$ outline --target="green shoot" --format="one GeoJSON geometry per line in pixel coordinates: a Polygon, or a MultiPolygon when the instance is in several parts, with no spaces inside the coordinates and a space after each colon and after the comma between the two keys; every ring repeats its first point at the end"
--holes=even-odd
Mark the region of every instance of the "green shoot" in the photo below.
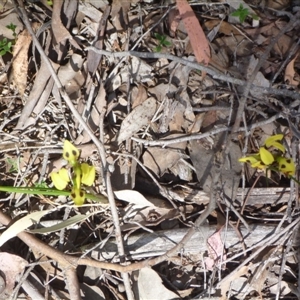
{"type": "Polygon", "coordinates": [[[10,29],[13,33],[14,38],[16,39],[17,33],[16,35],[16,30],[17,26],[14,24],[12,23],[8,25],[7,24],[6,28],[10,29]]]}
{"type": "Polygon", "coordinates": [[[239,8],[235,11],[232,13],[231,14],[232,16],[239,17],[240,22],[243,23],[246,19],[249,15],[250,16],[254,19],[256,20],[260,18],[256,15],[252,14],[250,14],[248,8],[244,8],[242,4],[240,4],[239,8]]]}
{"type": "Polygon", "coordinates": [[[6,160],[5,158],[7,167],[9,173],[13,173],[18,171],[18,165],[16,159],[12,159],[11,157],[6,157],[6,160]]]}
{"type": "Polygon", "coordinates": [[[9,42],[7,38],[2,38],[4,39],[0,40],[0,56],[3,56],[8,53],[12,53],[12,46],[15,44],[16,40],[16,36],[17,36],[16,32],[16,28],[17,26],[12,23],[8,25],[5,27],[13,31],[14,40],[9,42]]]}
{"type": "Polygon", "coordinates": [[[158,40],[158,44],[154,49],[155,52],[161,52],[163,47],[167,47],[172,45],[171,42],[167,41],[167,36],[158,34],[159,33],[154,33],[154,37],[158,40]]]}

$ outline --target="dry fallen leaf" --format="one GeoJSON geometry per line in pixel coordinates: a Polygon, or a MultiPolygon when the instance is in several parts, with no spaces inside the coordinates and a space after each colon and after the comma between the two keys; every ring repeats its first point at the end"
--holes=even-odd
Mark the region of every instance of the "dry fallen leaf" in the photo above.
{"type": "Polygon", "coordinates": [[[232,35],[237,35],[241,34],[241,31],[231,24],[223,20],[222,21],[218,20],[209,20],[204,23],[204,26],[210,31],[214,29],[214,27],[218,26],[218,32],[223,34],[231,36],[232,35]]]}
{"type": "Polygon", "coordinates": [[[284,81],[289,85],[294,86],[298,86],[299,84],[299,76],[296,72],[294,68],[294,64],[296,59],[297,59],[298,55],[298,53],[295,58],[291,60],[289,64],[287,66],[285,70],[284,81]],[[295,80],[296,76],[297,77],[298,80],[295,80]]]}
{"type": "Polygon", "coordinates": [[[170,35],[171,37],[175,37],[175,34],[180,21],[180,16],[178,10],[174,9],[171,9],[168,15],[168,21],[170,29],[170,35]]]}
{"type": "Polygon", "coordinates": [[[249,268],[247,267],[249,266],[244,266],[237,271],[235,271],[231,272],[221,283],[221,284],[217,287],[221,289],[221,296],[223,296],[219,299],[223,300],[228,299],[227,296],[227,294],[231,287],[232,282],[236,279],[238,279],[242,276],[246,274],[247,274],[249,268]]]}
{"type": "Polygon", "coordinates": [[[32,41],[31,35],[28,32],[26,28],[25,30],[21,32],[18,36],[18,38],[14,47],[13,56],[13,58],[14,56],[12,68],[13,66],[13,73],[14,81],[19,91],[20,95],[22,95],[23,96],[25,91],[27,82],[28,64],[28,53],[29,47],[32,41]]]}
{"type": "Polygon", "coordinates": [[[0,253],[0,267],[2,275],[5,279],[5,285],[6,285],[5,289],[1,294],[1,299],[6,299],[2,297],[7,296],[6,300],[7,299],[11,296],[15,283],[17,280],[19,275],[24,269],[28,264],[27,261],[20,257],[19,256],[8,253],[2,252],[4,253],[0,253]]]}
{"type": "Polygon", "coordinates": [[[217,231],[213,234],[207,239],[207,244],[209,256],[205,261],[206,267],[209,270],[213,270],[214,267],[220,268],[224,269],[225,265],[223,264],[221,268],[220,267],[220,262],[226,260],[226,256],[224,246],[223,248],[223,243],[221,239],[220,231],[221,231],[223,227],[221,227],[221,229],[217,231]]]}
{"type": "Polygon", "coordinates": [[[138,293],[139,299],[143,300],[156,299],[165,299],[163,300],[172,299],[178,299],[178,295],[177,295],[173,292],[169,290],[162,284],[162,280],[159,276],[153,269],[149,268],[142,268],[139,272],[137,287],[138,289],[138,293]]]}
{"type": "Polygon", "coordinates": [[[120,143],[125,140],[129,138],[134,134],[139,131],[142,127],[146,126],[154,115],[156,110],[156,99],[152,97],[150,97],[140,105],[136,106],[132,111],[122,122],[118,138],[118,143],[120,143]]]}
{"type": "Polygon", "coordinates": [[[46,210],[42,211],[37,211],[29,214],[23,217],[14,223],[4,231],[0,237],[0,246],[1,246],[7,241],[12,238],[16,236],[21,232],[22,232],[35,223],[39,222],[40,219],[45,215],[51,212],[51,210],[46,210]]]}
{"type": "Polygon", "coordinates": [[[190,41],[192,47],[196,58],[198,62],[203,64],[208,65],[211,57],[209,44],[203,31],[196,16],[191,7],[186,0],[177,0],[176,3],[182,19],[186,28],[190,41]]]}

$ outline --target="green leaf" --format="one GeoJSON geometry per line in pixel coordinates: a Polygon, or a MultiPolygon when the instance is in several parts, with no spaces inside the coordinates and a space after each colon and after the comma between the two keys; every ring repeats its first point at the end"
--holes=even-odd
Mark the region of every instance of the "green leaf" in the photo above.
{"type": "Polygon", "coordinates": [[[240,22],[243,23],[248,15],[249,15],[249,12],[247,8],[244,8],[242,4],[240,4],[239,8],[234,12],[230,14],[233,16],[239,17],[240,22]]]}
{"type": "Polygon", "coordinates": [[[34,187],[39,188],[43,188],[44,189],[48,188],[48,186],[46,182],[42,181],[41,183],[34,183],[34,187]]]}
{"type": "Polygon", "coordinates": [[[172,44],[172,43],[166,40],[163,42],[164,47],[165,46],[171,46],[172,44]]]}
{"type": "Polygon", "coordinates": [[[160,46],[156,46],[154,49],[155,52],[161,52],[162,48],[162,46],[158,45],[160,46]]]}
{"type": "Polygon", "coordinates": [[[17,26],[15,24],[11,23],[5,27],[13,31],[14,33],[17,26]]]}

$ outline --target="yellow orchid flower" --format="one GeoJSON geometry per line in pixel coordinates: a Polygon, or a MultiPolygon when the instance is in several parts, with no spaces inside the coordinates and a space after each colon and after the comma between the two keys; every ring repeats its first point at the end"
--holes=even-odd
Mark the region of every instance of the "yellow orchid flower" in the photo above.
{"type": "Polygon", "coordinates": [[[88,186],[90,186],[94,183],[95,179],[95,167],[93,166],[91,166],[86,163],[82,163],[81,165],[81,169],[82,177],[81,179],[82,183],[88,186]]]}
{"type": "Polygon", "coordinates": [[[59,190],[61,190],[65,189],[69,182],[70,181],[69,176],[67,169],[63,168],[56,172],[52,172],[50,175],[52,181],[55,187],[59,190]]]}
{"type": "Polygon", "coordinates": [[[291,158],[287,158],[279,156],[279,157],[276,158],[276,162],[278,163],[278,170],[284,174],[288,176],[293,176],[295,173],[296,167],[294,162],[291,158]]]}
{"type": "Polygon", "coordinates": [[[64,141],[63,152],[63,158],[68,161],[71,166],[73,166],[77,164],[79,158],[80,152],[78,148],[77,148],[71,143],[67,140],[64,141]]]}
{"type": "MultiPolygon", "coordinates": [[[[73,145],[67,140],[64,141],[63,155],[64,159],[68,161],[72,171],[72,183],[73,187],[71,193],[71,197],[76,205],[83,205],[85,198],[85,191],[81,188],[82,184],[89,186],[91,186],[95,180],[95,167],[91,166],[86,163],[80,163],[79,161],[80,151],[73,145]]],[[[52,181],[57,189],[61,190],[65,189],[70,181],[69,176],[67,169],[63,168],[60,171],[51,173],[51,177],[52,181]]]]}
{"type": "Polygon", "coordinates": [[[250,163],[253,168],[265,169],[269,169],[278,171],[289,177],[293,178],[292,176],[295,174],[296,168],[294,161],[290,158],[288,158],[278,155],[278,152],[272,152],[272,147],[284,153],[286,150],[284,146],[279,142],[284,138],[283,134],[278,134],[270,137],[265,141],[264,146],[259,149],[259,153],[255,154],[239,159],[240,162],[245,162],[250,163]],[[266,149],[270,147],[270,150],[266,149]]]}

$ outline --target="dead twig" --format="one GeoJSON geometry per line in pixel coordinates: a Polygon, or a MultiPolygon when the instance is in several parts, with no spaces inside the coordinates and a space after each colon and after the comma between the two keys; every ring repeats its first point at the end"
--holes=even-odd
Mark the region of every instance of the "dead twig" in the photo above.
{"type": "MultiPolygon", "coordinates": [[[[140,52],[134,51],[111,52],[104,50],[99,50],[94,47],[90,46],[83,49],[86,51],[91,50],[97,53],[102,55],[111,56],[115,58],[120,58],[130,56],[135,56],[140,58],[151,59],[156,59],[165,58],[187,66],[197,70],[205,72],[210,75],[215,79],[238,85],[243,86],[247,85],[247,81],[241,80],[221,73],[209,67],[204,66],[198,63],[189,61],[189,60],[178,57],[170,54],[164,53],[140,52]]],[[[264,94],[271,94],[291,97],[291,98],[296,100],[299,99],[299,93],[287,90],[282,90],[274,88],[268,88],[255,85],[251,84],[249,88],[254,89],[264,94]]]]}
{"type": "MultiPolygon", "coordinates": [[[[131,139],[137,142],[142,143],[146,146],[157,146],[159,145],[164,147],[168,145],[180,142],[195,140],[201,139],[207,137],[215,135],[222,132],[231,131],[233,127],[221,127],[219,128],[213,129],[205,133],[200,133],[188,135],[184,135],[181,137],[159,140],[153,140],[153,141],[132,137],[131,139]]],[[[237,130],[242,132],[251,130],[273,122],[277,119],[283,116],[279,113],[266,120],[249,125],[245,130],[245,127],[241,127],[237,130]]]]}

